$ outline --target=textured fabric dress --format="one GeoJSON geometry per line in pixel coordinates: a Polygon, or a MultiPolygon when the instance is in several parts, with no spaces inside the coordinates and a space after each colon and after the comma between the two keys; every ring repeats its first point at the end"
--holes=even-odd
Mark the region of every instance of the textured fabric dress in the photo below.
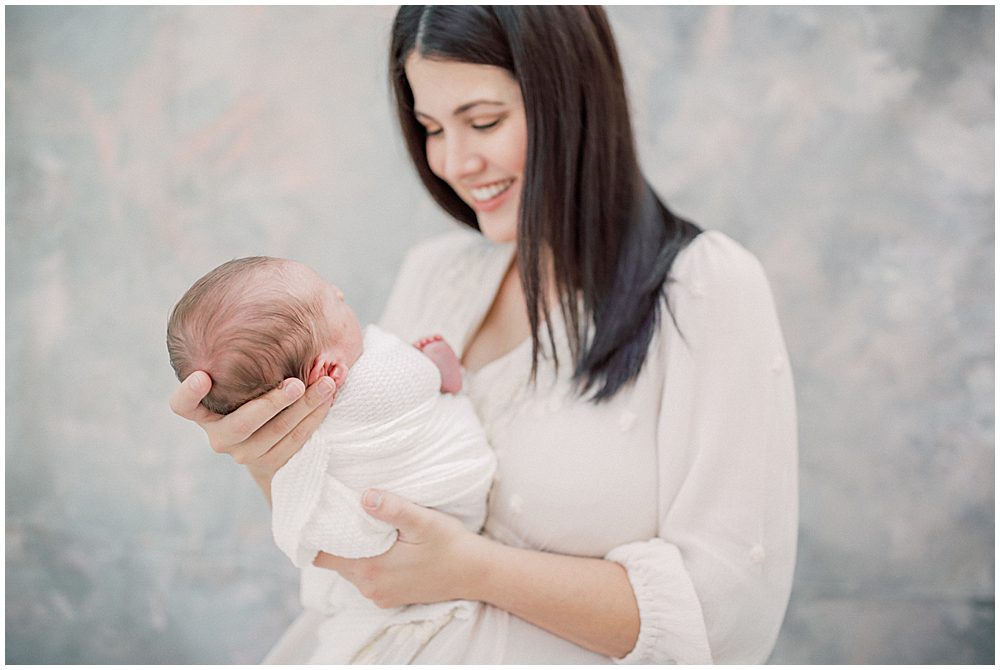
{"type": "MultiPolygon", "coordinates": [[[[559,368],[551,365],[552,352],[546,349],[535,384],[529,384],[531,340],[464,378],[466,386],[499,461],[483,533],[503,544],[564,554],[603,558],[624,565],[639,605],[640,630],[635,648],[623,659],[610,659],[560,638],[500,609],[483,605],[471,619],[454,622],[427,637],[414,662],[523,663],[757,663],[765,661],[773,647],[788,603],[794,569],[797,531],[797,440],[794,392],[790,366],[769,285],[757,258],[723,233],[706,230],[677,255],[666,290],[674,319],[664,310],[640,376],[608,401],[597,405],[575,397],[569,382],[570,362],[561,318],[552,314],[559,368]]],[[[462,230],[430,240],[409,252],[381,320],[382,327],[408,341],[437,332],[461,354],[487,313],[514,255],[513,245],[494,245],[475,233],[462,230]]],[[[269,662],[300,663],[345,613],[326,618],[308,611],[295,622],[269,657],[269,662]]]]}

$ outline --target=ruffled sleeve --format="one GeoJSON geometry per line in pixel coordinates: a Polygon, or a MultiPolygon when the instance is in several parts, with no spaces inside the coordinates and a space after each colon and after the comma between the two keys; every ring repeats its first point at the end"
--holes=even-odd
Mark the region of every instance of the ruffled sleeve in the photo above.
{"type": "Polygon", "coordinates": [[[705,232],[678,257],[669,296],[677,323],[664,311],[659,349],[651,352],[651,362],[664,366],[665,372],[657,431],[659,472],[659,532],[656,538],[615,547],[605,558],[625,566],[639,606],[641,625],[636,647],[618,663],[758,663],[766,661],[776,639],[787,606],[795,560],[797,524],[797,434],[793,382],[769,284],[757,259],[721,232],[705,232]]]}

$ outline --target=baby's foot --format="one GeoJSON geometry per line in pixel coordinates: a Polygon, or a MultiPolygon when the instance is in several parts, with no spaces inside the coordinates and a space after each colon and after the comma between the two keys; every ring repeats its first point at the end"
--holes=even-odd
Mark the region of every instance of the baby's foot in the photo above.
{"type": "Polygon", "coordinates": [[[439,335],[423,338],[413,345],[420,350],[431,359],[439,369],[441,378],[441,392],[456,394],[461,390],[462,384],[461,364],[456,354],[447,342],[439,335]]]}

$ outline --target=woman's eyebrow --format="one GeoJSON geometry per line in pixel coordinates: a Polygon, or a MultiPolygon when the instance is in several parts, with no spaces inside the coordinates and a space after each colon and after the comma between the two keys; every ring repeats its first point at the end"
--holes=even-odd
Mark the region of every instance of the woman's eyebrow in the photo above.
{"type": "Polygon", "coordinates": [[[466,103],[460,106],[453,111],[453,116],[457,116],[478,105],[484,104],[489,105],[503,105],[503,102],[480,99],[472,102],[466,103]]]}
{"type": "MultiPolygon", "coordinates": [[[[462,104],[453,111],[452,115],[457,116],[468,111],[474,107],[480,105],[490,105],[501,106],[505,104],[504,102],[481,99],[462,104]]],[[[434,119],[429,115],[414,109],[414,114],[417,116],[421,116],[430,119],[434,119]]]]}

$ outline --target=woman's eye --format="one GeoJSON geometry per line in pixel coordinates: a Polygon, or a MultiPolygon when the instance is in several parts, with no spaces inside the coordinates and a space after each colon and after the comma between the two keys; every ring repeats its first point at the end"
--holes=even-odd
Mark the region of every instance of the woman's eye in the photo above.
{"type": "Polygon", "coordinates": [[[500,123],[501,119],[497,119],[489,123],[481,124],[473,124],[473,128],[477,130],[487,130],[496,126],[500,123]]]}
{"type": "Polygon", "coordinates": [[[425,128],[425,132],[428,137],[440,135],[443,133],[443,129],[439,128],[434,130],[428,129],[425,128]]]}

